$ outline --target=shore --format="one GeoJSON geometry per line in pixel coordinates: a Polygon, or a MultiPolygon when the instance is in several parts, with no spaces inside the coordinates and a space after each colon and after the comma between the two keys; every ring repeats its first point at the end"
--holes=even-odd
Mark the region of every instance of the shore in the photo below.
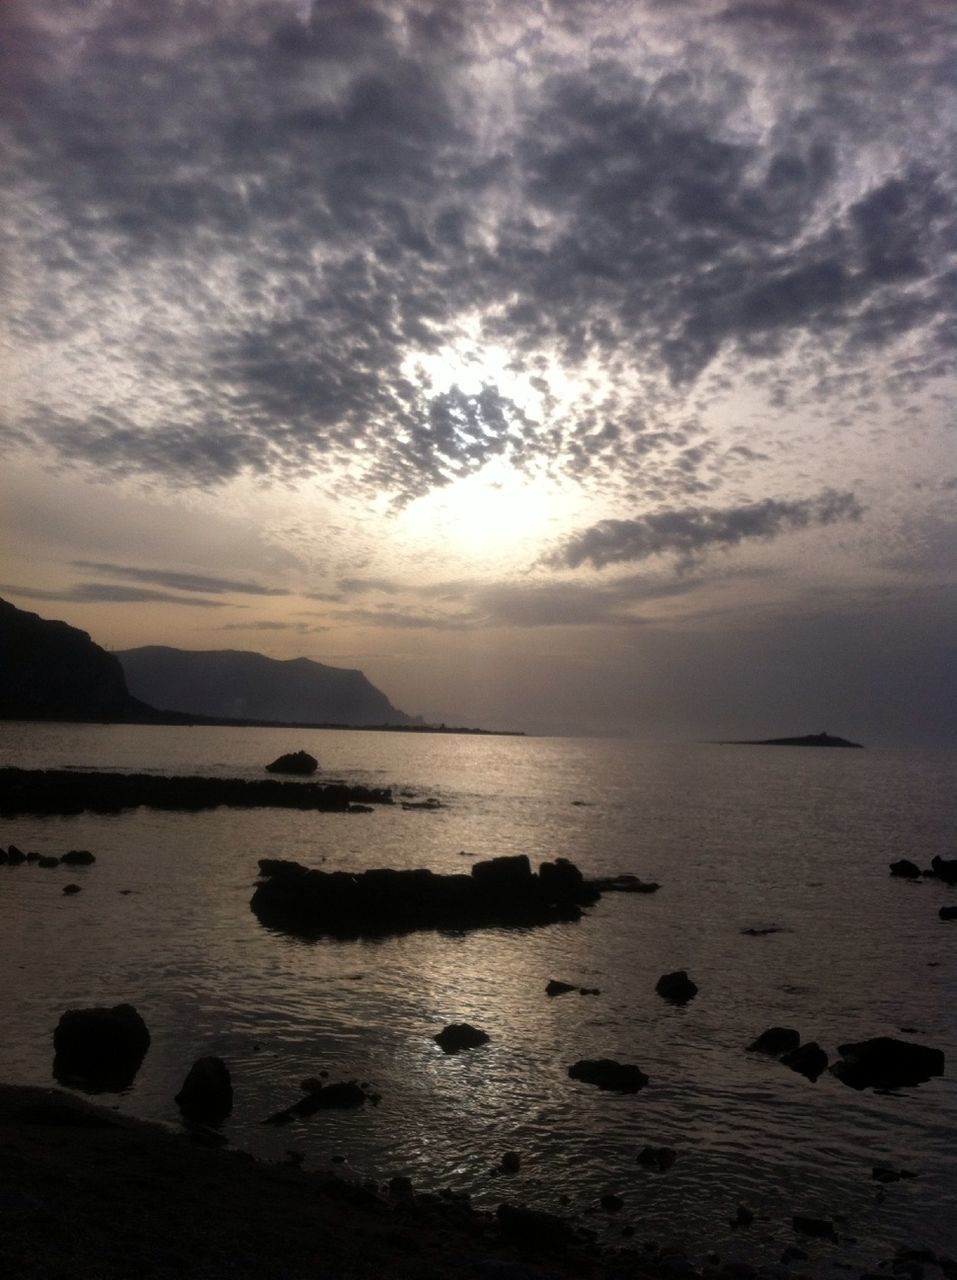
{"type": "Polygon", "coordinates": [[[694,1276],[691,1265],[668,1266],[641,1249],[601,1253],[561,1219],[517,1212],[513,1218],[478,1212],[461,1200],[412,1193],[407,1186],[363,1186],[323,1173],[304,1172],[292,1164],[264,1164],[241,1152],[206,1145],[156,1125],[134,1120],[55,1089],[0,1086],[0,1274],[21,1280],[169,1280],[185,1277],[201,1280],[363,1280],[368,1276],[389,1280],[568,1280],[572,1278],[694,1276]]]}

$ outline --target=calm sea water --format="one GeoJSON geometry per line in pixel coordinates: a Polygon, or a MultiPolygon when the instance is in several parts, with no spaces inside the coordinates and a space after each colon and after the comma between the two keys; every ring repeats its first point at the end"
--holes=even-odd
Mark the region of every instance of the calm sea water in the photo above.
{"type": "Polygon", "coordinates": [[[793,1212],[836,1219],[840,1244],[799,1241],[822,1269],[839,1261],[872,1264],[901,1244],[957,1254],[957,1201],[953,1157],[957,1120],[957,924],[940,922],[937,909],[957,893],[934,881],[913,886],[887,876],[889,860],[956,854],[955,753],[824,751],[602,741],[236,729],[1,724],[0,763],[261,777],[263,764],[284,750],[306,748],[320,759],[322,778],[375,783],[444,802],[436,812],[379,809],[368,816],[231,810],[0,820],[0,842],[57,854],[81,846],[97,854],[93,868],[0,867],[0,1078],[16,1083],[51,1083],[52,1029],[67,1006],[132,1001],[147,1019],[153,1043],[132,1089],[104,1100],[132,1114],[177,1124],[173,1097],[196,1056],[220,1053],[233,1069],[236,1107],[224,1130],[232,1142],[270,1159],[301,1152],[308,1167],[336,1166],[361,1179],[406,1174],[421,1188],[469,1191],[481,1206],[509,1198],[577,1215],[613,1240],[629,1224],[639,1240],[671,1236],[750,1260],[774,1258],[793,1240],[793,1212]],[[581,922],[528,931],[478,931],[460,937],[426,932],[376,942],[298,941],[260,926],[248,906],[260,856],[283,856],[328,868],[419,867],[462,872],[476,856],[570,857],[589,875],[631,872],[662,883],[656,896],[606,895],[581,922]],[[792,1025],[825,1047],[877,1035],[901,1035],[945,1050],[946,1077],[898,1093],[853,1092],[827,1073],[815,1083],[743,1048],[769,1024],[792,1025]],[[299,1096],[298,1081],[319,1071],[373,1083],[383,1101],[353,1113],[324,1113],[277,1131],[261,1121],[299,1096]],[[576,1058],[605,1056],[639,1064],[652,1082],[637,1096],[606,1095],[566,1076],[576,1058]],[[483,1049],[446,1058],[431,1037],[451,1021],[471,1021],[492,1036],[483,1049]],[[653,991],[658,976],[683,967],[700,986],[685,1008],[668,1006],[653,991]],[[638,1167],[635,1153],[648,1142],[677,1149],[677,1165],[661,1175],[638,1167]],[[600,997],[544,997],[550,977],[601,989],[600,997]],[[880,1189],[870,1176],[875,1163],[915,1170],[918,1177],[880,1189]],[[522,1172],[509,1178],[489,1174],[507,1149],[521,1153],[522,1172]],[[750,1230],[733,1232],[727,1221],[741,1203],[758,1214],[750,1230]],[[606,1191],[621,1194],[626,1207],[612,1218],[595,1207],[606,1191]],[[61,895],[68,880],[83,884],[81,895],[61,895]],[[773,926],[779,931],[755,938],[741,931],[773,926]]]}

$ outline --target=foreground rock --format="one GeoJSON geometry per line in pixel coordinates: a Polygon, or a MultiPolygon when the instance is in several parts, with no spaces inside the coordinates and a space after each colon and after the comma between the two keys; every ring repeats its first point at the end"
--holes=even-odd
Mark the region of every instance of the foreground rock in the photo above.
{"type": "Polygon", "coordinates": [[[952,885],[957,884],[957,859],[946,859],[936,854],[931,861],[931,870],[934,876],[946,883],[952,885]]]}
{"type": "Polygon", "coordinates": [[[165,810],[199,811],[220,806],[246,808],[269,807],[346,813],[352,803],[393,804],[391,790],[341,784],[294,783],[275,779],[261,780],[203,777],[170,777],[142,774],[114,774],[68,770],[29,770],[0,767],[0,815],[39,814],[77,814],[85,811],[112,813],[140,806],[165,810]]]}
{"type": "Polygon", "coordinates": [[[315,773],[318,767],[317,759],[303,750],[284,754],[265,766],[267,771],[273,773],[284,773],[307,776],[315,773]]]}
{"type": "Polygon", "coordinates": [[[835,1063],[830,1070],[844,1083],[858,1090],[870,1087],[880,1089],[891,1089],[916,1086],[944,1073],[945,1059],[942,1051],[912,1042],[903,1041],[888,1037],[877,1037],[863,1042],[849,1043],[838,1046],[838,1052],[843,1060],[835,1063]]]}
{"type": "Polygon", "coordinates": [[[175,1100],[186,1118],[191,1122],[215,1124],[221,1121],[231,1112],[233,1103],[233,1089],[229,1069],[220,1057],[208,1056],[197,1060],[190,1069],[182,1087],[175,1100]]]}
{"type": "Polygon", "coordinates": [[[800,1033],[792,1028],[773,1026],[760,1034],[748,1047],[748,1052],[758,1052],[776,1056],[797,1050],[800,1044],[800,1033]]]}
{"type": "Polygon", "coordinates": [[[810,1041],[781,1056],[780,1061],[791,1069],[803,1075],[813,1082],[828,1068],[828,1055],[817,1042],[810,1041]]]}
{"type": "Polygon", "coordinates": [[[68,1010],[62,1015],[54,1033],[54,1076],[61,1083],[94,1092],[123,1090],[131,1085],[150,1045],[150,1035],[145,1023],[135,1008],[127,1003],[110,1008],[102,1007],[68,1010]]]}
{"type": "Polygon", "coordinates": [[[357,1081],[336,1082],[329,1085],[315,1079],[306,1082],[305,1096],[288,1107],[274,1113],[267,1118],[265,1123],[279,1125],[310,1116],[322,1110],[351,1110],[363,1106],[367,1100],[378,1101],[378,1095],[369,1094],[357,1081]]]}
{"type": "Polygon", "coordinates": [[[466,1049],[479,1047],[489,1042],[490,1037],[487,1033],[466,1023],[448,1025],[439,1033],[433,1037],[446,1054],[453,1054],[466,1049]]]}
{"type": "Polygon", "coordinates": [[[299,935],[352,937],[382,935],[424,929],[457,930],[487,927],[524,927],[579,920],[584,906],[598,898],[597,890],[584,881],[577,868],[563,860],[544,864],[535,875],[525,855],[476,863],[469,874],[442,875],[426,870],[373,870],[360,874],[311,870],[293,861],[266,859],[259,861],[261,880],[251,899],[251,908],[263,924],[299,935]]]}
{"type": "Polygon", "coordinates": [[[625,1093],[635,1093],[649,1083],[649,1077],[642,1072],[638,1066],[631,1064],[623,1064],[610,1059],[581,1060],[572,1065],[567,1072],[572,1079],[595,1085],[599,1089],[625,1093]]]}
{"type": "Polygon", "coordinates": [[[922,875],[921,869],[912,861],[906,858],[895,861],[889,864],[890,872],[891,876],[913,880],[919,880],[922,875]]]}

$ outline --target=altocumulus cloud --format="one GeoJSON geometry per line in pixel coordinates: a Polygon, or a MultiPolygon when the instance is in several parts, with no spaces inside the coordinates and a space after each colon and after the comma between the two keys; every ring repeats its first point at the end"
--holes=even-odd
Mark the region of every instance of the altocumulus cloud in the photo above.
{"type": "MultiPolygon", "coordinates": [[[[355,0],[268,0],[64,6],[53,0],[10,0],[0,8],[0,73],[4,86],[5,307],[15,376],[7,379],[4,441],[106,474],[149,474],[180,484],[213,485],[245,473],[270,478],[324,476],[406,501],[479,471],[492,459],[683,499],[719,487],[730,457],[695,417],[703,380],[743,371],[755,383],[809,396],[839,393],[851,426],[866,433],[865,394],[893,383],[914,392],[953,367],[957,325],[953,268],[954,170],[947,163],[953,118],[957,11],[949,0],[875,0],[865,7],[777,0],[514,5],[503,0],[355,0]],[[461,352],[480,356],[467,378],[461,352]]],[[[655,543],[654,524],[633,545],[655,543]]]]}
{"type": "Polygon", "coordinates": [[[726,509],[693,508],[658,512],[630,520],[607,519],[573,535],[545,558],[552,567],[577,567],[586,562],[597,568],[616,563],[642,561],[658,555],[675,555],[680,564],[690,564],[714,548],[728,548],[750,540],[771,540],[789,531],[859,519],[864,511],[853,493],[827,491],[814,498],[791,501],[769,499],[726,509]]]}

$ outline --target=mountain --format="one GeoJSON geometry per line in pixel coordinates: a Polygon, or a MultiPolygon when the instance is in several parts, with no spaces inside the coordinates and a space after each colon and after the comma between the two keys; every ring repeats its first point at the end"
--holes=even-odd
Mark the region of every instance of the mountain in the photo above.
{"type": "Polygon", "coordinates": [[[150,717],[152,710],[130,694],[120,661],[93,642],[88,634],[61,621],[46,620],[0,599],[0,719],[100,720],[105,719],[133,720],[150,717]]]}
{"type": "Polygon", "coordinates": [[[188,651],[162,646],[147,646],[118,652],[131,693],[157,707],[207,717],[309,724],[384,725],[405,726],[418,722],[393,706],[384,693],[373,686],[361,671],[328,666],[308,659],[276,660],[254,652],[230,650],[188,651]]]}

